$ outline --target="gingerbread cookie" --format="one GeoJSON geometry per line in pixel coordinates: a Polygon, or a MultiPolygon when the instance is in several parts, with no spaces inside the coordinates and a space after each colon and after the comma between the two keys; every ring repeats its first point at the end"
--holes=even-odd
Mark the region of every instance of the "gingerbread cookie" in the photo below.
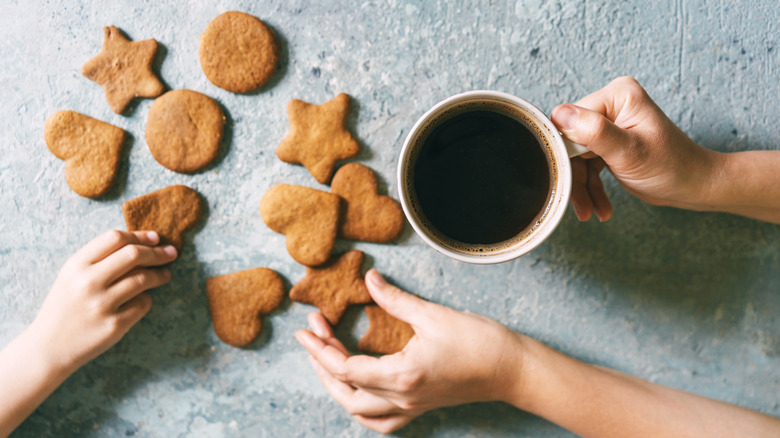
{"type": "Polygon", "coordinates": [[[382,243],[389,242],[397,238],[404,226],[404,217],[403,212],[398,202],[388,196],[377,195],[377,181],[373,171],[369,168],[359,163],[349,163],[340,168],[332,180],[331,189],[332,193],[339,195],[346,201],[342,203],[342,219],[339,231],[341,236],[348,239],[382,243]]]}
{"type": "Polygon", "coordinates": [[[60,111],[51,115],[45,122],[44,133],[45,142],[52,153],[58,158],[66,161],[65,177],[69,187],[79,195],[92,198],[100,196],[108,192],[115,182],[126,136],[126,131],[107,123],[73,111],[60,111]]]}
{"type": "Polygon", "coordinates": [[[156,231],[160,237],[160,244],[172,244],[180,253],[183,245],[182,233],[195,227],[201,219],[203,208],[201,197],[195,190],[183,185],[174,185],[128,201],[122,204],[122,208],[128,231],[147,230],[156,231]]]}
{"type": "Polygon", "coordinates": [[[288,104],[288,114],[290,121],[290,128],[289,132],[277,148],[276,153],[279,159],[285,162],[304,165],[319,183],[326,184],[331,180],[335,163],[340,160],[352,157],[358,154],[360,146],[345,127],[350,105],[350,99],[348,95],[342,93],[332,100],[321,105],[314,105],[295,99],[288,104]]]}
{"type": "Polygon", "coordinates": [[[116,26],[112,26],[103,28],[105,37],[101,52],[82,66],[82,74],[86,77],[102,86],[111,109],[118,114],[122,114],[134,97],[156,97],[163,93],[163,85],[152,70],[152,65],[157,49],[157,42],[153,39],[134,42],[129,41],[116,26]]]}
{"type": "Polygon", "coordinates": [[[223,342],[238,347],[246,346],[258,337],[262,329],[262,323],[261,316],[270,313],[275,309],[280,306],[284,299],[285,289],[282,279],[275,271],[267,268],[254,268],[207,279],[206,286],[211,317],[215,333],[223,342]]]}
{"type": "Polygon", "coordinates": [[[279,184],[268,190],[261,200],[260,207],[261,217],[269,228],[286,236],[286,246],[290,255],[299,263],[310,266],[320,265],[329,259],[336,240],[341,199],[337,195],[305,187],[283,184],[279,184]]]}
{"type": "Polygon", "coordinates": [[[368,305],[364,307],[369,320],[369,328],[362,338],[358,341],[358,349],[364,352],[379,354],[393,354],[401,351],[415,334],[414,330],[409,324],[394,317],[389,314],[377,305],[368,305]]]}
{"type": "Polygon", "coordinates": [[[270,80],[276,71],[279,61],[279,46],[274,33],[265,23],[253,16],[242,12],[230,11],[220,15],[210,22],[200,39],[199,56],[202,68],[207,78],[216,86],[235,93],[246,93],[259,88],[270,80]]]}
{"type": "Polygon", "coordinates": [[[181,173],[192,173],[202,169],[217,158],[224,133],[225,116],[219,104],[208,96],[191,90],[181,89],[169,91],[154,101],[149,111],[145,135],[148,146],[155,159],[166,168],[181,173]]]}
{"type": "Polygon", "coordinates": [[[354,304],[368,303],[372,300],[368,292],[361,270],[365,255],[360,250],[353,250],[334,258],[324,265],[315,268],[307,267],[305,277],[290,289],[290,298],[294,301],[310,304],[318,307],[323,316],[333,325],[337,325],[348,306],[354,304]]]}

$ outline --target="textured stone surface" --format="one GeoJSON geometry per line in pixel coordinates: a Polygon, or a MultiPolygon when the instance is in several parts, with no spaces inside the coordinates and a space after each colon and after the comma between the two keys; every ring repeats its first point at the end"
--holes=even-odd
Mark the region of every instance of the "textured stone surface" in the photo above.
{"type": "MultiPolygon", "coordinates": [[[[202,193],[208,204],[204,226],[186,242],[183,257],[172,266],[174,283],[153,292],[153,310],[115,347],[74,375],[20,427],[14,436],[144,436],[373,436],[327,396],[293,337],[312,307],[288,301],[265,319],[261,338],[244,351],[220,343],[211,329],[204,283],[207,277],[267,265],[295,284],[305,273],[286,253],[283,236],[266,228],[258,214],[261,195],[274,184],[285,183],[321,188],[303,167],[280,163],[273,151],[288,130],[286,104],[293,98],[322,103],[345,91],[355,98],[349,127],[363,147],[359,160],[378,172],[381,188],[397,199],[395,164],[402,142],[416,118],[439,100],[461,91],[484,88],[518,94],[548,112],[558,103],[573,101],[622,74],[635,75],[672,119],[701,144],[723,151],[779,148],[780,9],[775,2],[754,0],[628,1],[405,2],[269,1],[117,2],[125,5],[108,7],[103,2],[13,1],[0,8],[0,81],[3,85],[0,132],[0,345],[4,345],[31,322],[64,260],[104,229],[124,227],[120,203],[172,184],[187,184],[202,193]],[[110,111],[101,88],[80,75],[81,65],[100,51],[103,25],[118,25],[133,41],[154,38],[161,44],[157,68],[168,89],[191,88],[217,99],[228,113],[227,146],[210,170],[191,176],[172,173],[155,162],[142,135],[151,100],[141,100],[126,118],[110,111]],[[281,63],[278,75],[259,93],[238,96],[213,86],[198,65],[198,39],[210,20],[226,10],[245,10],[270,24],[281,40],[281,63]],[[63,163],[46,150],[42,129],[47,116],[60,109],[75,110],[123,128],[134,136],[115,188],[102,200],[85,200],[67,189],[63,163]]],[[[617,210],[611,222],[579,224],[570,211],[554,235],[536,251],[516,261],[494,266],[467,266],[435,253],[407,228],[396,246],[341,242],[338,251],[358,248],[396,284],[431,300],[486,315],[536,337],[569,354],[668,385],[780,415],[780,274],[780,227],[728,215],[695,213],[649,206],[631,198],[609,177],[606,186],[617,210]]],[[[479,404],[429,412],[400,432],[401,436],[570,436],[552,424],[500,404],[479,404]]],[[[368,323],[354,311],[346,316],[341,334],[353,347],[368,323]]]]}

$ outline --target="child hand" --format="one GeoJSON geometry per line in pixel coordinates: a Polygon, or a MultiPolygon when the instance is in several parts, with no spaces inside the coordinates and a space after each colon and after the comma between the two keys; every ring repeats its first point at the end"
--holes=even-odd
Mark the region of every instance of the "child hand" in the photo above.
{"type": "Polygon", "coordinates": [[[312,364],[326,389],[357,421],[369,428],[382,433],[389,433],[407,424],[414,418],[431,409],[479,401],[506,400],[516,396],[522,381],[518,376],[522,367],[521,345],[522,336],[491,320],[480,316],[461,312],[422,300],[385,283],[379,273],[372,269],[365,277],[368,290],[376,303],[392,315],[412,325],[415,335],[401,352],[377,358],[368,356],[350,356],[320,313],[313,313],[308,317],[313,331],[301,330],[296,333],[297,340],[310,352],[312,364]]]}
{"type": "Polygon", "coordinates": [[[100,235],[72,256],[64,265],[30,328],[31,333],[46,353],[53,366],[72,372],[104,352],[120,340],[127,331],[149,311],[151,304],[151,296],[143,291],[168,283],[171,274],[167,268],[153,268],[172,262],[178,256],[173,246],[155,247],[160,240],[156,232],[126,232],[113,230],[100,235]]]}
{"type": "Polygon", "coordinates": [[[710,197],[709,188],[720,154],[701,147],[684,134],[661,110],[633,78],[623,77],[614,80],[605,87],[583,98],[574,105],[562,104],[553,109],[551,118],[566,137],[587,147],[593,153],[572,159],[573,183],[571,201],[578,219],[589,220],[594,211],[599,220],[604,221],[611,217],[612,206],[604,191],[599,172],[606,166],[627,191],[642,200],[652,204],[699,210],[706,206],[710,197]]]}

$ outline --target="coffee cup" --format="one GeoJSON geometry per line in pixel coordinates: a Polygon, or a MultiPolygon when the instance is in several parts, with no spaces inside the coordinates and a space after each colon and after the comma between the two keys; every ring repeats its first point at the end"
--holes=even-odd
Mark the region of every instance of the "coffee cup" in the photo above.
{"type": "Polygon", "coordinates": [[[569,158],[587,152],[586,148],[564,138],[545,114],[522,98],[496,91],[472,91],[453,96],[435,105],[415,123],[404,142],[398,165],[399,194],[404,213],[418,235],[429,245],[441,253],[460,261],[477,264],[501,263],[524,255],[540,245],[556,228],[566,211],[572,184],[571,168],[569,158]]]}

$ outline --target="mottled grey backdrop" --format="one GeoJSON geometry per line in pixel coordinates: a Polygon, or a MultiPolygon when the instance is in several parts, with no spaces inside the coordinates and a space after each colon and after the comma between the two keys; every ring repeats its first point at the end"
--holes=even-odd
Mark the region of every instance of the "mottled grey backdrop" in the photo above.
{"type": "MultiPolygon", "coordinates": [[[[5,345],[31,322],[64,260],[92,237],[109,228],[124,228],[120,205],[124,201],[174,183],[197,188],[209,203],[205,223],[187,242],[182,258],[173,265],[173,283],[154,292],[154,309],[117,346],[75,374],[19,428],[15,436],[189,436],[370,436],[325,393],[292,335],[305,325],[309,306],[289,302],[265,320],[263,336],[247,350],[221,344],[211,329],[204,288],[206,277],[257,266],[270,266],[294,284],[304,273],[284,250],[284,239],[264,226],[257,207],[267,188],[281,182],[320,187],[304,168],[279,162],[273,151],[288,130],[286,103],[294,97],[319,104],[344,91],[355,98],[349,126],[363,147],[359,160],[381,174],[382,188],[397,199],[396,158],[409,128],[420,115],[442,98],[471,89],[495,89],[525,97],[548,113],[557,103],[572,102],[620,75],[635,75],[672,119],[701,144],[719,151],[779,148],[780,7],[775,0],[607,1],[331,1],[49,1],[5,0],[0,8],[0,343],[5,345]],[[161,44],[157,67],[167,88],[191,88],[217,98],[230,118],[222,159],[206,171],[190,176],[172,173],[155,162],[144,142],[144,127],[151,100],[142,100],[127,117],[111,113],[100,87],[81,76],[79,67],[101,50],[103,26],[114,24],[135,40],[154,38],[161,44]],[[227,10],[244,10],[270,23],[281,39],[282,65],[272,85],[253,95],[234,95],[210,84],[200,69],[197,53],[199,36],[212,18],[227,10]],[[116,187],[104,200],[86,200],[71,192],[64,181],[64,165],[47,151],[41,131],[46,117],[61,108],[75,110],[124,128],[133,138],[116,187]]],[[[780,250],[780,227],[728,215],[697,213],[649,206],[631,198],[608,176],[607,190],[616,208],[612,221],[579,223],[570,210],[553,236],[535,252],[512,262],[488,267],[463,265],[432,251],[408,228],[394,246],[340,242],[339,249],[358,248],[369,254],[369,262],[402,287],[436,302],[487,315],[579,358],[622,370],[652,381],[780,415],[780,250]]],[[[556,426],[496,402],[431,411],[400,432],[404,436],[569,436],[556,426]]],[[[339,332],[352,346],[368,325],[359,311],[350,312],[339,332]]]]}

